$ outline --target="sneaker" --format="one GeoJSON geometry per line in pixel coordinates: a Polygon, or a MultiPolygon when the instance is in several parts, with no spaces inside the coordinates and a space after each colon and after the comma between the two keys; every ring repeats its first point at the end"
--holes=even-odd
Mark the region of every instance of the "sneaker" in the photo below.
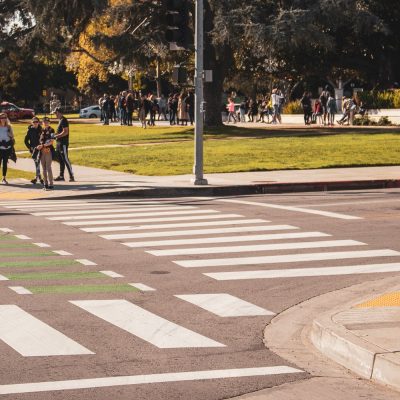
{"type": "Polygon", "coordinates": [[[41,178],[39,178],[40,183],[43,185],[44,185],[44,180],[41,178]]]}
{"type": "Polygon", "coordinates": [[[7,185],[8,185],[8,181],[4,178],[2,180],[2,184],[7,185]]]}
{"type": "Polygon", "coordinates": [[[71,176],[69,180],[69,182],[75,182],[74,176],[71,176]]]}
{"type": "Polygon", "coordinates": [[[65,178],[63,176],[59,176],[54,179],[56,181],[65,181],[65,178]]]}
{"type": "Polygon", "coordinates": [[[33,184],[36,184],[37,182],[37,178],[35,178],[31,180],[32,185],[33,184]]]}

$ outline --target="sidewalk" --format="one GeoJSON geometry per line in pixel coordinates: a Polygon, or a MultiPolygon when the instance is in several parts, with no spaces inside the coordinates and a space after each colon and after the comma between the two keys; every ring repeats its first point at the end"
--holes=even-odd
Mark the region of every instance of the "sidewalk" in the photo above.
{"type": "MultiPolygon", "coordinates": [[[[11,181],[9,186],[0,186],[0,198],[6,199],[41,198],[48,198],[78,196],[130,195],[135,196],[190,196],[197,195],[210,196],[297,192],[339,190],[389,188],[400,187],[400,166],[383,167],[343,168],[307,170],[293,170],[206,174],[205,178],[209,181],[207,186],[194,186],[192,182],[193,175],[165,176],[141,176],[115,171],[78,166],[73,166],[76,182],[56,182],[55,191],[43,191],[39,185],[32,185],[29,181],[23,180],[11,181]]],[[[11,167],[17,169],[34,173],[34,165],[31,159],[20,158],[15,166],[12,162],[11,167]]],[[[55,163],[53,168],[54,176],[58,174],[58,164],[55,163]]]]}
{"type": "Polygon", "coordinates": [[[357,300],[353,299],[350,304],[332,310],[314,320],[311,333],[311,339],[314,345],[324,354],[336,362],[351,370],[361,377],[387,385],[396,390],[400,391],[400,283],[372,296],[359,296],[357,300]]]}

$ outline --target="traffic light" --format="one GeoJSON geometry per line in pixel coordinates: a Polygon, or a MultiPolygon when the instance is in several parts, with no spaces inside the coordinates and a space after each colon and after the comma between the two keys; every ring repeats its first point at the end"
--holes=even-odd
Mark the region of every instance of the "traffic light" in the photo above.
{"type": "Polygon", "coordinates": [[[175,45],[182,48],[186,48],[190,45],[191,39],[191,35],[192,33],[189,27],[189,7],[188,0],[165,0],[166,6],[166,23],[167,27],[166,32],[166,38],[167,42],[177,44],[175,45]]]}

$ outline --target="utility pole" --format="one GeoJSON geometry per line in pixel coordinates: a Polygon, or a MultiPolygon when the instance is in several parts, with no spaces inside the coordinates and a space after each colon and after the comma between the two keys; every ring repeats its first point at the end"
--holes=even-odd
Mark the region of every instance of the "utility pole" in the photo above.
{"type": "Polygon", "coordinates": [[[203,97],[204,81],[204,64],[203,60],[204,46],[204,5],[203,0],[195,0],[196,11],[195,38],[195,126],[194,163],[193,172],[195,176],[192,182],[196,185],[206,185],[208,184],[207,180],[203,178],[203,142],[204,120],[205,105],[203,97]]]}

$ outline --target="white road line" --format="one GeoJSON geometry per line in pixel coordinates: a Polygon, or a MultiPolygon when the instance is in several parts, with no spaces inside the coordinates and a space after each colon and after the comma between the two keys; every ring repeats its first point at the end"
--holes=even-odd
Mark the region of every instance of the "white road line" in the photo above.
{"type": "Polygon", "coordinates": [[[90,215],[95,214],[99,215],[104,214],[114,214],[132,212],[136,212],[165,211],[184,210],[188,209],[191,210],[196,209],[196,207],[190,206],[159,206],[155,207],[144,207],[132,208],[132,207],[112,209],[109,208],[105,209],[74,210],[66,211],[56,211],[48,212],[32,213],[33,216],[44,216],[46,217],[51,216],[57,216],[80,215],[90,215]]]}
{"type": "Polygon", "coordinates": [[[171,217],[149,218],[134,218],[130,219],[126,218],[118,219],[106,220],[86,221],[68,222],[64,222],[63,225],[74,226],[85,226],[102,225],[115,224],[138,223],[165,222],[176,221],[205,220],[223,219],[230,218],[240,218],[244,216],[237,214],[211,214],[209,215],[204,215],[186,216],[178,217],[180,216],[171,217]]]}
{"type": "Polygon", "coordinates": [[[27,289],[21,286],[11,286],[13,287],[9,287],[9,289],[20,295],[32,295],[33,293],[27,289]]]}
{"type": "Polygon", "coordinates": [[[387,249],[381,250],[354,251],[342,252],[312,253],[270,256],[254,257],[231,258],[196,260],[192,260],[174,261],[176,264],[186,268],[205,267],[228,266],[265,264],[299,262],[312,261],[335,260],[355,258],[388,257],[399,256],[400,252],[387,249]]]}
{"type": "Polygon", "coordinates": [[[82,265],[89,266],[96,266],[97,264],[89,260],[85,259],[76,259],[78,260],[74,260],[76,261],[82,264],[82,265]]]}
{"type": "Polygon", "coordinates": [[[23,310],[15,305],[0,305],[0,339],[24,357],[43,356],[78,355],[91,354],[95,354],[58,331],[23,310]]]}
{"type": "MultiPolygon", "coordinates": [[[[107,204],[122,203],[145,204],[161,204],[165,202],[161,201],[155,200],[144,201],[146,200],[123,199],[105,199],[100,201],[98,200],[90,200],[86,201],[78,200],[54,200],[46,201],[42,200],[13,202],[12,206],[9,202],[0,202],[0,206],[4,206],[7,208],[13,208],[27,206],[37,206],[41,207],[46,206],[74,205],[81,204],[107,204]]],[[[167,203],[171,202],[169,199],[167,203]]]]}
{"type": "Polygon", "coordinates": [[[123,278],[124,276],[113,271],[99,271],[103,274],[112,278],[123,278]]]}
{"type": "Polygon", "coordinates": [[[15,235],[16,238],[23,240],[31,240],[31,238],[25,235],[15,235]]]}
{"type": "Polygon", "coordinates": [[[276,314],[274,313],[231,295],[222,293],[223,294],[203,294],[181,295],[174,296],[195,305],[212,313],[221,317],[230,317],[253,316],[264,316],[268,315],[271,316],[276,314]]]}
{"type": "Polygon", "coordinates": [[[364,243],[351,240],[333,240],[331,241],[303,242],[270,244],[260,245],[238,246],[215,247],[199,248],[191,248],[167,250],[159,250],[147,251],[147,253],[157,256],[188,255],[205,254],[234,253],[245,252],[268,251],[291,249],[298,249],[321,248],[335,247],[358,246],[367,245],[364,243]]]}
{"type": "Polygon", "coordinates": [[[140,283],[129,283],[129,285],[138,289],[142,291],[155,291],[156,289],[150,287],[144,284],[140,283]]]}
{"type": "Polygon", "coordinates": [[[98,378],[43,382],[39,382],[18,384],[0,385],[0,394],[12,394],[35,393],[56,391],[86,389],[123,386],[160,383],[176,382],[199,381],[234,378],[264,376],[286,374],[303,373],[303,371],[291,367],[283,366],[274,366],[272,367],[244,368],[240,369],[215,370],[183,372],[168,373],[145,375],[121,376],[98,378]]]}
{"type": "Polygon", "coordinates": [[[304,204],[299,207],[326,207],[337,206],[358,205],[366,204],[385,203],[389,203],[398,202],[398,198],[394,198],[389,200],[385,200],[357,201],[347,201],[332,203],[311,204],[304,204]]]}
{"type": "Polygon", "coordinates": [[[283,230],[300,229],[294,226],[286,225],[272,225],[270,226],[251,226],[247,227],[225,228],[212,229],[192,230],[172,231],[146,232],[134,234],[125,234],[103,235],[99,236],[103,238],[109,240],[132,239],[136,238],[153,237],[160,237],[181,236],[196,235],[219,234],[228,233],[251,232],[258,232],[278,230],[283,230]]]}
{"type": "Polygon", "coordinates": [[[103,227],[85,228],[81,228],[82,231],[89,232],[111,232],[122,231],[145,230],[156,229],[173,228],[196,227],[219,226],[236,225],[240,225],[262,223],[267,223],[271,221],[260,219],[243,219],[241,220],[215,221],[182,223],[168,224],[140,225],[134,226],[111,226],[103,227]]]}
{"type": "Polygon", "coordinates": [[[203,274],[218,281],[233,280],[267,279],[280,278],[307,277],[329,276],[376,273],[396,272],[400,272],[400,263],[389,263],[387,264],[380,264],[358,265],[335,267],[309,268],[274,270],[239,271],[232,272],[210,273],[205,273],[203,274]]]}
{"type": "MultiPolygon", "coordinates": [[[[11,209],[16,209],[22,211],[37,211],[44,210],[58,209],[62,210],[72,208],[78,209],[85,208],[105,208],[128,207],[147,207],[162,206],[164,205],[156,202],[140,204],[128,202],[108,203],[96,202],[98,203],[73,203],[61,204],[39,205],[31,205],[15,206],[5,207],[11,209]]],[[[166,207],[169,204],[165,204],[166,207]]]]}
{"type": "Polygon", "coordinates": [[[14,231],[8,228],[0,228],[0,231],[6,233],[10,233],[14,232],[14,231]]]}
{"type": "Polygon", "coordinates": [[[41,248],[46,248],[51,247],[51,246],[45,243],[32,243],[35,245],[41,248]]]}
{"type": "Polygon", "coordinates": [[[122,244],[132,248],[153,247],[171,246],[182,245],[205,244],[228,243],[241,242],[254,241],[275,240],[290,239],[307,238],[326,237],[330,237],[330,234],[319,232],[301,232],[297,233],[270,234],[254,235],[232,236],[219,237],[188,239],[169,240],[153,241],[127,242],[122,244]]]}
{"type": "Polygon", "coordinates": [[[130,213],[123,213],[116,215],[115,214],[111,215],[102,215],[104,214],[99,215],[81,216],[75,216],[51,217],[46,219],[53,220],[65,221],[72,220],[81,220],[100,219],[98,218],[106,219],[110,219],[118,217],[118,218],[135,217],[147,217],[163,216],[180,215],[184,215],[191,214],[189,215],[204,214],[208,214],[219,213],[219,211],[213,210],[184,210],[180,211],[148,212],[130,213]]]}
{"type": "Polygon", "coordinates": [[[290,211],[305,213],[314,214],[323,216],[333,218],[348,220],[356,220],[364,218],[349,215],[317,210],[303,208],[290,206],[286,206],[267,203],[263,203],[247,201],[226,199],[218,199],[217,201],[233,203],[242,204],[253,206],[257,206],[271,208],[280,209],[290,211]]]}
{"type": "Polygon", "coordinates": [[[57,251],[53,251],[53,253],[63,256],[69,256],[73,255],[73,254],[63,250],[55,250],[57,251]]]}
{"type": "Polygon", "coordinates": [[[0,281],[7,281],[10,280],[6,277],[2,275],[0,275],[0,281]]]}
{"type": "Polygon", "coordinates": [[[104,320],[150,343],[159,348],[181,348],[204,347],[226,347],[224,345],[176,324],[171,322],[125,300],[90,300],[88,301],[71,301],[71,303],[104,320]]]}

